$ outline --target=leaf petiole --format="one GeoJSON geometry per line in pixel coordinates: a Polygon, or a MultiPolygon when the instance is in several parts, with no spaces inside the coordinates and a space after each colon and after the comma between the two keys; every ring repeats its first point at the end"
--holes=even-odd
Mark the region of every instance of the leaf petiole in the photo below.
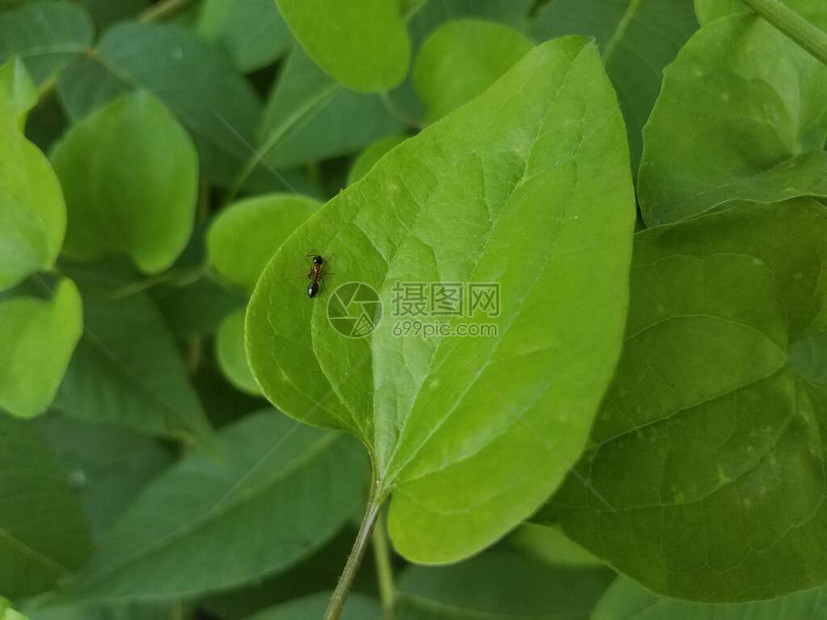
{"type": "Polygon", "coordinates": [[[827,65],[827,34],[778,0],[741,0],[776,28],[824,64],[827,65]]]}

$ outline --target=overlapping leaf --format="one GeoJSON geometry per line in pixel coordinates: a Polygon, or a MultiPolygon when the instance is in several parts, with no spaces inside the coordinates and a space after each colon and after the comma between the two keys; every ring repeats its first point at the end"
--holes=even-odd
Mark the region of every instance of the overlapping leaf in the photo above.
{"type": "Polygon", "coordinates": [[[187,133],[159,100],[145,91],[137,91],[114,101],[77,123],[55,147],[51,159],[66,196],[68,223],[63,252],[75,260],[93,260],[111,253],[126,253],[144,273],[156,273],[169,267],[184,249],[192,231],[197,194],[198,164],[196,151],[187,133]]]}
{"type": "MultiPolygon", "coordinates": [[[[638,183],[642,214],[648,225],[678,221],[705,213],[736,199],[770,202],[801,196],[827,196],[827,152],[823,151],[827,134],[827,67],[761,18],[754,15],[735,15],[712,21],[695,34],[664,74],[663,89],[644,132],[644,151],[638,183]]],[[[815,24],[827,27],[827,10],[809,15],[815,24]]]]}
{"type": "Polygon", "coordinates": [[[823,347],[827,330],[824,241],[827,236],[827,208],[813,200],[801,199],[781,204],[745,204],[682,224],[653,228],[637,235],[626,341],[616,373],[592,432],[592,444],[578,468],[615,508],[615,513],[596,500],[572,477],[537,518],[542,522],[559,523],[570,537],[650,589],[669,596],[705,601],[732,601],[774,597],[825,583],[827,562],[822,551],[827,530],[824,430],[827,426],[827,388],[823,347]]]}
{"type": "Polygon", "coordinates": [[[634,211],[624,130],[613,94],[594,46],[579,38],[566,38],[536,48],[477,99],[388,153],[363,179],[340,194],[303,225],[280,248],[259,281],[247,315],[248,358],[263,392],[283,411],[314,424],[345,429],[359,436],[373,452],[378,499],[393,491],[389,525],[394,545],[409,558],[429,562],[456,560],[486,546],[532,512],[557,485],[568,469],[499,399],[494,389],[567,459],[577,459],[618,354],[626,301],[626,279],[634,211]],[[368,339],[348,340],[332,329],[325,315],[326,296],[311,301],[294,276],[310,246],[331,257],[329,287],[359,279],[378,291],[389,314],[395,281],[499,282],[502,289],[501,314],[488,318],[500,331],[496,338],[441,337],[428,340],[396,338],[392,320],[385,320],[368,339]]]}

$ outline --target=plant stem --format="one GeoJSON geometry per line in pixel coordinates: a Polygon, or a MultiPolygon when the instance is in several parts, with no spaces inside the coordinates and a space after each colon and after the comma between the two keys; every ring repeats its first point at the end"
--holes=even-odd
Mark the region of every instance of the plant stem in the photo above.
{"type": "Polygon", "coordinates": [[[395,585],[389,545],[383,519],[381,515],[377,520],[372,540],[379,583],[380,595],[383,611],[383,620],[394,620],[395,585]]]}
{"type": "Polygon", "coordinates": [[[827,66],[827,34],[809,22],[800,15],[777,0],[741,0],[748,6],[800,46],[827,66]]]}
{"type": "Polygon", "coordinates": [[[147,22],[159,21],[173,16],[184,9],[195,0],[163,0],[147,8],[140,16],[140,21],[147,22]]]}
{"type": "Polygon", "coordinates": [[[343,572],[338,582],[324,617],[327,620],[338,620],[343,609],[347,598],[351,590],[357,573],[363,558],[374,527],[381,509],[382,499],[377,499],[376,495],[372,493],[362,522],[357,536],[343,572]]]}

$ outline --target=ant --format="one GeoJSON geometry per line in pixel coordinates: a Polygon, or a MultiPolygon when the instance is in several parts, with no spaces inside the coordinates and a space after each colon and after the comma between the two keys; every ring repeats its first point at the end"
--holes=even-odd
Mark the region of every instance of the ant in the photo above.
{"type": "Polygon", "coordinates": [[[314,255],[312,252],[307,254],[307,256],[312,256],[312,262],[310,271],[307,277],[311,280],[307,288],[307,293],[309,298],[313,298],[316,297],[319,291],[319,282],[324,283],[323,275],[325,270],[324,265],[324,258],[319,255],[314,255]]]}

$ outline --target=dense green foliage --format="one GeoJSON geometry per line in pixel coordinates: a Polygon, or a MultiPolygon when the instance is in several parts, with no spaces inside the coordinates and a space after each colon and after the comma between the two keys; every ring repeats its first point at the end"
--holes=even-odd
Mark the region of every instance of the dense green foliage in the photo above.
{"type": "Polygon", "coordinates": [[[820,618],[827,613],[827,7],[818,0],[8,0],[0,4],[0,620],[284,620],[318,618],[357,620],[820,618]]]}

